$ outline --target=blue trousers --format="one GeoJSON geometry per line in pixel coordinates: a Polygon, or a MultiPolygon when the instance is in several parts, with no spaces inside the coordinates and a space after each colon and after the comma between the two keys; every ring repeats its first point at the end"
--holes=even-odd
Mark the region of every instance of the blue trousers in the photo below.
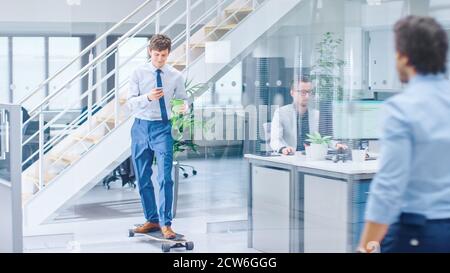
{"type": "Polygon", "coordinates": [[[450,219],[431,220],[427,220],[423,215],[410,213],[402,213],[398,222],[390,226],[387,234],[381,244],[381,252],[386,253],[410,253],[414,252],[421,253],[434,253],[439,252],[450,253],[450,219]]]}
{"type": "Polygon", "coordinates": [[[173,191],[172,171],[173,159],[173,139],[171,133],[171,124],[160,121],[148,121],[139,119],[135,119],[131,132],[132,144],[131,149],[136,178],[138,182],[142,205],[146,220],[153,223],[158,223],[162,226],[170,226],[172,219],[173,191]],[[152,164],[155,156],[158,169],[158,174],[157,179],[159,187],[159,205],[157,208],[155,197],[154,188],[151,180],[152,172],[152,164]]]}

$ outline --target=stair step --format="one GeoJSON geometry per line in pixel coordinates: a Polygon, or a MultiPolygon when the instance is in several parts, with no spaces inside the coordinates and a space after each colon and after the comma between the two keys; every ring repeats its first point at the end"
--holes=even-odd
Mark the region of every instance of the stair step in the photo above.
{"type": "Polygon", "coordinates": [[[66,163],[72,163],[79,159],[81,157],[77,155],[64,155],[60,156],[56,155],[50,155],[47,157],[51,160],[56,161],[62,161],[66,163]]]}
{"type": "MultiPolygon", "coordinates": [[[[39,185],[39,177],[38,175],[24,174],[24,178],[30,180],[38,187],[39,185]]],[[[52,179],[56,177],[56,174],[52,174],[46,173],[44,175],[44,185],[47,185],[52,179]]],[[[29,195],[31,195],[30,193],[29,195]]]]}
{"type": "Polygon", "coordinates": [[[86,141],[91,142],[95,144],[96,144],[101,141],[101,136],[83,136],[77,135],[79,136],[74,136],[74,139],[78,141],[86,141]]]}
{"type": "Polygon", "coordinates": [[[215,26],[205,26],[204,30],[205,30],[206,33],[214,31],[228,31],[232,29],[238,25],[236,24],[227,24],[229,25],[215,26]]]}
{"type": "Polygon", "coordinates": [[[167,63],[173,66],[180,65],[180,66],[184,66],[187,64],[183,61],[168,61],[167,63]]]}
{"type": "Polygon", "coordinates": [[[246,7],[242,8],[235,8],[225,9],[225,16],[227,16],[227,17],[232,14],[239,15],[247,15],[254,11],[254,9],[249,7],[246,7]]]}
{"type": "Polygon", "coordinates": [[[192,48],[197,48],[201,49],[205,48],[205,43],[191,43],[190,46],[192,48]]]}
{"type": "MultiPolygon", "coordinates": [[[[97,122],[115,123],[115,119],[112,115],[112,117],[99,116],[97,117],[96,118],[97,122]]],[[[119,118],[119,123],[121,120],[119,116],[119,118]]]]}
{"type": "Polygon", "coordinates": [[[182,61],[177,61],[175,62],[169,62],[167,63],[176,69],[181,70],[182,70],[186,67],[186,63],[182,61]]]}

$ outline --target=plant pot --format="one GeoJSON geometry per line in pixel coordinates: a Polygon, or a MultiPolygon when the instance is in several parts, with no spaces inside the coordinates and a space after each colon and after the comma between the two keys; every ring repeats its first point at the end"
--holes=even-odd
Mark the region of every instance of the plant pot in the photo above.
{"type": "Polygon", "coordinates": [[[325,160],[328,150],[328,145],[326,144],[311,144],[309,148],[306,150],[307,154],[307,157],[311,160],[319,161],[320,160],[325,160]]]}
{"type": "Polygon", "coordinates": [[[180,99],[172,99],[171,103],[172,107],[172,111],[177,114],[181,112],[180,111],[184,104],[184,100],[180,99]]]}

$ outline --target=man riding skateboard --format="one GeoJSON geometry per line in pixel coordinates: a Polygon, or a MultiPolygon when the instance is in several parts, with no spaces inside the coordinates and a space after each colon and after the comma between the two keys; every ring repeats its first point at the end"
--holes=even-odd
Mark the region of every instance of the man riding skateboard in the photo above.
{"type": "Polygon", "coordinates": [[[170,100],[173,98],[185,100],[184,106],[180,107],[180,112],[187,112],[187,96],[184,83],[184,79],[181,73],[166,63],[171,50],[171,40],[167,35],[157,34],[149,40],[148,52],[151,61],[137,68],[130,78],[127,101],[135,119],[131,132],[132,143],[131,149],[136,178],[138,182],[142,205],[146,222],[132,230],[136,233],[147,233],[153,231],[161,230],[163,237],[167,239],[172,239],[176,237],[176,233],[172,229],[173,184],[172,177],[173,151],[173,139],[171,133],[170,112],[170,100]],[[158,172],[157,180],[159,187],[159,203],[157,207],[156,203],[154,189],[151,179],[152,173],[152,165],[155,155],[158,172]]]}

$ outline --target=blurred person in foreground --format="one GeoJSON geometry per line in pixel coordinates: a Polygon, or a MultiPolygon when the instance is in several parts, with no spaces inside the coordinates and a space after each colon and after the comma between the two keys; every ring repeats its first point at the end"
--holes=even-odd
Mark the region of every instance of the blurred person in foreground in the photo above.
{"type": "Polygon", "coordinates": [[[358,249],[359,252],[424,252],[450,252],[450,89],[450,85],[445,75],[448,46],[448,38],[445,30],[431,17],[409,16],[395,23],[396,62],[400,80],[408,85],[405,90],[387,101],[385,105],[385,116],[381,141],[380,169],[372,182],[365,217],[366,221],[358,249]]]}

